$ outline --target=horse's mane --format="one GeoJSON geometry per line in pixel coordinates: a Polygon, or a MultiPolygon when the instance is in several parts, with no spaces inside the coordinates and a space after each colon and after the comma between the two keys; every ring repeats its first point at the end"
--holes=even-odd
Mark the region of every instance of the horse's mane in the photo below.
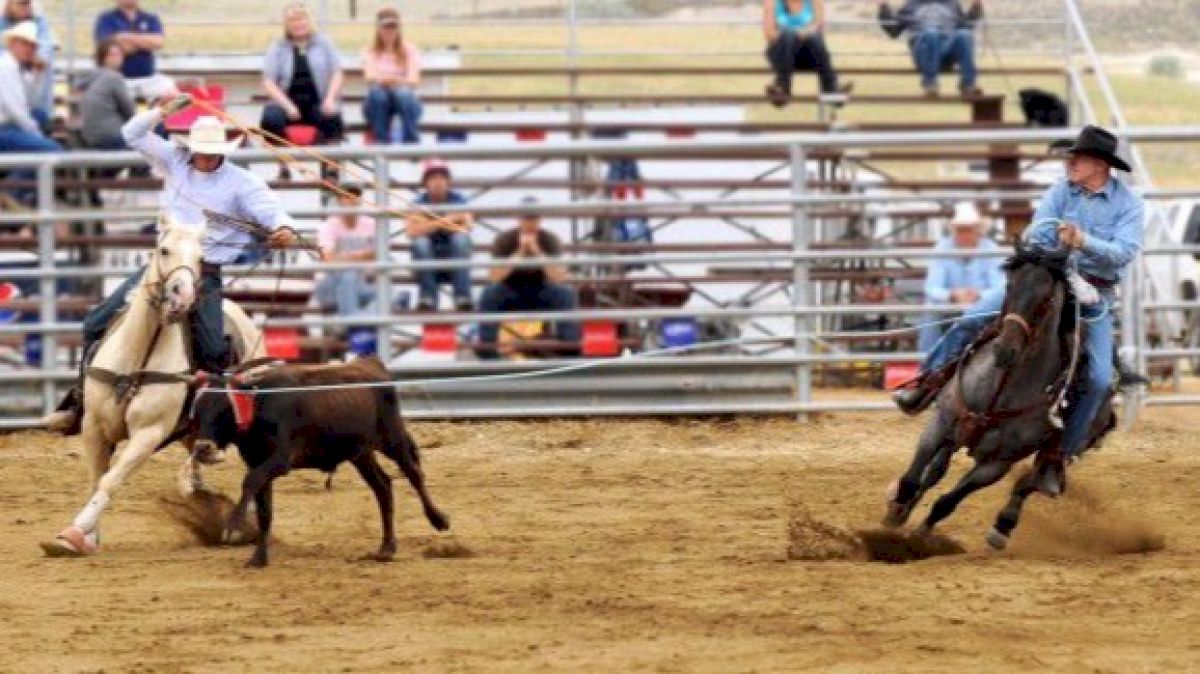
{"type": "MultiPolygon", "coordinates": [[[[1049,272],[1056,283],[1066,283],[1067,267],[1069,256],[1068,251],[1046,251],[1025,247],[1018,241],[1013,255],[1006,259],[1002,266],[1003,270],[1010,274],[1027,265],[1039,266],[1049,272]]],[[[1067,335],[1074,331],[1076,319],[1076,300],[1068,288],[1066,292],[1059,323],[1058,334],[1067,335]]]]}

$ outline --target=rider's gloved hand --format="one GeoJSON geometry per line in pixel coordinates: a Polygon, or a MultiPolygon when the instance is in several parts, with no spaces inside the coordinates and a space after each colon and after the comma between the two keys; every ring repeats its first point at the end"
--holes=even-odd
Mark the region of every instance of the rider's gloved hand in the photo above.
{"type": "Polygon", "coordinates": [[[1092,305],[1101,301],[1100,293],[1094,286],[1087,281],[1076,271],[1072,269],[1067,272],[1067,281],[1072,293],[1078,302],[1083,305],[1092,305]]]}
{"type": "Polygon", "coordinates": [[[1058,226],[1057,231],[1059,242],[1063,245],[1074,250],[1082,248],[1085,242],[1086,236],[1082,229],[1075,225],[1063,222],[1058,226]]]}
{"type": "Polygon", "coordinates": [[[285,248],[290,246],[295,243],[296,239],[295,232],[289,227],[281,227],[270,234],[267,240],[268,244],[274,248],[285,248]]]}
{"type": "Polygon", "coordinates": [[[193,100],[190,94],[182,93],[167,102],[162,107],[163,116],[170,116],[186,108],[192,104],[193,100]]]}

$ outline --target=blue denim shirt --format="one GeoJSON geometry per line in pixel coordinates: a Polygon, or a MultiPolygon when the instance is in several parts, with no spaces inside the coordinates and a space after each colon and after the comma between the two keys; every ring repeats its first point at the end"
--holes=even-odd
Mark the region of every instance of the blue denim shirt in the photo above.
{"type": "MultiPolygon", "coordinates": [[[[932,259],[929,264],[925,284],[925,293],[928,300],[935,303],[946,303],[950,301],[950,294],[953,290],[967,288],[978,290],[981,295],[991,290],[1004,287],[1005,277],[1001,269],[1003,259],[996,257],[977,257],[973,258],[949,257],[932,259]]],[[[949,251],[957,250],[951,237],[946,237],[938,242],[934,250],[949,251]]],[[[991,239],[982,239],[977,247],[978,251],[994,251],[998,246],[991,239]]]]}
{"type": "Polygon", "coordinates": [[[1038,248],[1057,249],[1057,219],[1079,226],[1086,235],[1083,247],[1074,254],[1079,270],[1083,274],[1115,282],[1120,280],[1125,267],[1135,259],[1142,247],[1144,224],[1144,207],[1142,198],[1121,181],[1111,178],[1102,190],[1091,194],[1064,179],[1049,188],[1038,204],[1031,227],[1026,233],[1026,239],[1038,248]]]}

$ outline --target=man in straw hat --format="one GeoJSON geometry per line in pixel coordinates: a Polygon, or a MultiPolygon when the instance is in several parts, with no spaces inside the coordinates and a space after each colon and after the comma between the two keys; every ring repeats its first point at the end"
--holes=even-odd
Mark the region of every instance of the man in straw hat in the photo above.
{"type": "MultiPolygon", "coordinates": [[[[1115,290],[1127,267],[1135,260],[1142,246],[1144,210],[1141,198],[1112,174],[1112,168],[1128,172],[1131,167],[1117,155],[1118,141],[1114,135],[1100,127],[1086,126],[1074,141],[1059,142],[1053,146],[1067,150],[1066,178],[1050,187],[1040,200],[1031,226],[1024,236],[1030,246],[1043,249],[1069,248],[1081,281],[1074,289],[1088,327],[1085,349],[1087,362],[1081,399],[1068,412],[1060,449],[1043,452],[1038,490],[1052,496],[1061,493],[1063,486],[1062,462],[1075,458],[1084,448],[1090,424],[1106,398],[1114,375],[1114,329],[1112,310],[1115,290]]],[[[906,414],[915,414],[928,407],[954,370],[950,366],[1000,310],[1004,299],[1004,288],[983,295],[927,356],[919,377],[894,393],[894,401],[906,414]]]]}
{"type": "MultiPolygon", "coordinates": [[[[987,293],[1003,288],[1005,280],[1001,268],[1002,260],[997,257],[951,257],[930,259],[924,286],[926,300],[931,303],[970,306],[987,293]]],[[[995,251],[997,244],[984,236],[984,220],[977,207],[972,202],[962,202],[956,206],[948,228],[948,235],[937,242],[935,249],[939,251],[995,251]]],[[[929,352],[944,332],[944,325],[938,322],[938,316],[929,315],[920,332],[918,348],[923,352],[929,352]]]]}
{"type": "MultiPolygon", "coordinates": [[[[37,81],[45,74],[37,72],[38,27],[33,21],[24,21],[1,33],[8,50],[0,55],[0,152],[16,153],[39,152],[58,152],[62,150],[60,145],[44,135],[38,121],[34,118],[30,94],[38,89],[37,81]]],[[[34,180],[37,173],[32,167],[9,170],[11,178],[21,180],[34,180]]],[[[33,200],[34,190],[23,190],[16,198],[27,202],[33,200]]]]}
{"type": "MultiPolygon", "coordinates": [[[[191,98],[181,94],[159,108],[152,108],[133,117],[121,130],[127,145],[141,153],[164,178],[164,186],[159,207],[172,221],[183,224],[207,224],[203,245],[200,291],[191,320],[196,367],[215,372],[226,368],[227,350],[223,330],[221,265],[250,263],[262,258],[267,247],[286,247],[295,241],[293,221],[276,195],[271,192],[263,179],[228,161],[225,156],[240,144],[240,139],[229,141],[224,123],[212,116],[198,117],[186,137],[173,144],[152,132],[167,117],[191,104],[191,98]],[[256,224],[262,231],[261,236],[218,219],[210,220],[210,213],[256,224]]],[[[83,322],[85,357],[126,303],[126,296],[139,282],[143,273],[140,269],[90,312],[83,322]]],[[[81,397],[78,387],[70,392],[50,426],[71,432],[79,427],[81,397]]]]}

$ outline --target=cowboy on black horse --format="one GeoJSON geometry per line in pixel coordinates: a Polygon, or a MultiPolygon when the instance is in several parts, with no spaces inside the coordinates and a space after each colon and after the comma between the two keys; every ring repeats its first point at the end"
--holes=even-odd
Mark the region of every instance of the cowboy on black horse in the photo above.
{"type": "MultiPolygon", "coordinates": [[[[1067,148],[1067,177],[1049,188],[1041,199],[1026,238],[1031,246],[1044,249],[1068,247],[1081,278],[1098,291],[1092,298],[1078,297],[1088,328],[1084,349],[1088,362],[1079,401],[1068,411],[1060,449],[1043,452],[1044,469],[1037,487],[1051,497],[1062,492],[1062,466],[1085,449],[1089,428],[1110,390],[1114,371],[1114,323],[1112,313],[1114,292],[1126,268],[1135,260],[1142,247],[1144,206],[1141,197],[1111,174],[1113,168],[1129,172],[1129,165],[1116,155],[1118,141],[1111,133],[1099,127],[1087,126],[1067,148]]],[[[952,366],[1001,309],[1006,289],[1002,286],[982,296],[927,355],[918,377],[892,394],[897,405],[905,414],[915,415],[929,406],[952,374],[952,366]]]]}

